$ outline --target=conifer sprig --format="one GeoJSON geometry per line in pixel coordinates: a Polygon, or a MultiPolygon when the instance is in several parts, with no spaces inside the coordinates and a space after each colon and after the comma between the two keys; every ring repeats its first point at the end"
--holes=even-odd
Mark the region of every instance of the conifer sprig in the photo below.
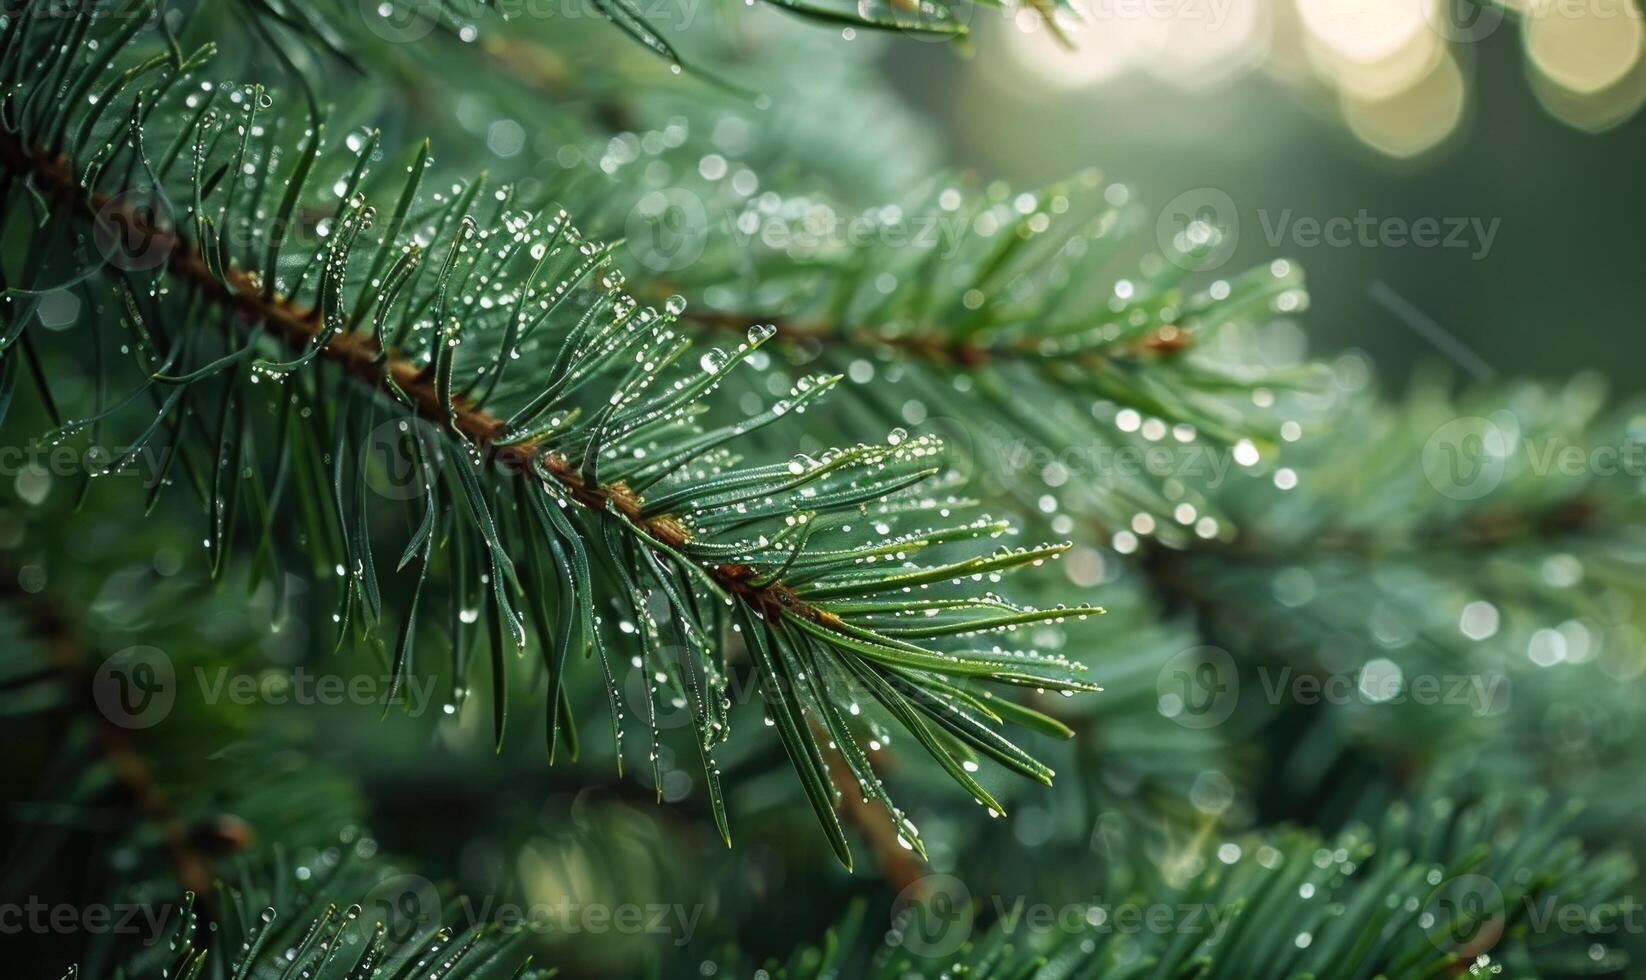
{"type": "MultiPolygon", "coordinates": [[[[131,466],[164,438],[158,495],[179,467],[208,514],[206,545],[216,570],[249,530],[260,576],[281,579],[280,528],[294,522],[315,565],[340,577],[339,628],[374,643],[380,623],[399,618],[390,670],[404,678],[416,653],[419,608],[434,570],[446,571],[455,658],[483,634],[491,652],[497,739],[503,738],[505,657],[535,647],[547,678],[549,756],[573,726],[563,684],[581,653],[601,662],[621,751],[620,672],[606,646],[611,613],[640,639],[653,777],[661,792],[657,703],[689,700],[717,823],[730,840],[712,751],[729,734],[728,652],[745,647],[779,735],[842,862],[851,863],[818,730],[825,731],[864,794],[891,805],[854,733],[861,701],[879,705],[985,806],[1000,807],[971,774],[982,755],[1044,782],[1052,772],[998,731],[1007,719],[1054,731],[1044,716],[973,687],[980,680],[1068,691],[1093,689],[1067,659],[991,644],[986,637],[1098,610],[1025,608],[959,586],[1057,557],[1060,546],[975,553],[965,545],[1005,534],[1003,522],[960,518],[941,485],[940,445],[894,432],[887,442],[750,467],[733,454],[738,437],[804,411],[840,378],[806,377],[761,412],[712,426],[710,393],[773,333],[753,327],[741,344],[692,356],[674,328],[685,301],[644,308],[627,293],[608,246],[584,238],[561,208],[521,202],[508,186],[482,196],[482,179],[423,194],[429,148],[418,149],[403,181],[377,179],[378,134],[357,130],[331,148],[323,121],[282,112],[265,90],[198,80],[210,52],[158,54],[123,71],[103,66],[153,36],[82,13],[62,27],[22,17],[8,23],[1,67],[12,81],[0,151],[7,183],[32,187],[37,207],[25,280],[6,289],[4,386],[9,397],[21,358],[47,393],[60,363],[38,355],[36,313],[45,294],[74,289],[93,310],[79,329],[96,337],[110,295],[142,379],[121,398],[59,428],[58,441],[154,409],[109,473],[131,466]],[[408,528],[396,572],[413,568],[406,609],[385,609],[374,548],[395,508],[408,528]],[[416,465],[386,506],[372,495],[369,441],[384,436],[416,465]],[[95,53],[60,43],[65,34],[99,38],[95,53]],[[378,211],[367,199],[381,200],[389,222],[373,243],[378,211]]],[[[914,827],[892,806],[901,834],[918,851],[914,827]]],[[[19,199],[6,195],[14,230],[19,199]]]]}
{"type": "MultiPolygon", "coordinates": [[[[964,39],[969,33],[972,14],[991,5],[967,0],[869,0],[847,3],[836,0],[766,0],[776,8],[797,17],[826,26],[897,32],[941,38],[964,39]]],[[[387,37],[417,38],[439,30],[458,36],[475,30],[476,22],[485,16],[506,20],[509,8],[492,0],[471,0],[430,4],[409,0],[396,0],[369,10],[362,8],[367,18],[378,17],[376,24],[368,20],[367,28],[387,37]]],[[[678,48],[679,25],[665,22],[656,10],[634,0],[592,0],[594,7],[618,29],[678,69],[688,67],[698,70],[678,48]]],[[[1053,0],[1036,0],[1026,6],[1048,15],[1067,6],[1053,0]]],[[[277,9],[285,6],[282,0],[259,0],[257,6],[277,9]]],[[[304,17],[306,30],[319,33],[320,22],[304,17]]],[[[294,23],[299,19],[286,14],[281,20],[294,23]]]]}
{"type": "Polygon", "coordinates": [[[1000,183],[969,190],[961,177],[939,179],[902,198],[859,209],[825,190],[741,195],[734,180],[706,180],[687,163],[641,155],[617,172],[624,180],[665,168],[677,198],[701,201],[714,229],[694,261],[670,272],[669,287],[700,293],[711,302],[688,311],[683,320],[711,339],[752,316],[776,326],[775,346],[790,364],[894,383],[898,398],[872,388],[865,400],[878,417],[941,432],[967,444],[968,464],[987,491],[1034,510],[1049,490],[1062,510],[1119,531],[1146,514],[1148,532],[1173,546],[1230,533],[1210,488],[1212,456],[1250,468],[1277,451],[1293,391],[1318,392],[1325,377],[1317,365],[1269,362],[1256,339],[1259,328],[1308,308],[1301,272],[1289,260],[1213,278],[1228,246],[1221,231],[1199,219],[1184,233],[1166,236],[1171,214],[1151,215],[1130,188],[1093,171],[1034,191],[1014,191],[1000,183]]]}

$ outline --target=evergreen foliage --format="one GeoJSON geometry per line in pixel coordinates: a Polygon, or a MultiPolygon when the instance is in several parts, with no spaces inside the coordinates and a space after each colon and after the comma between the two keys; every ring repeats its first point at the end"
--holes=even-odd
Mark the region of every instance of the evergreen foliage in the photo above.
{"type": "MultiPolygon", "coordinates": [[[[1422,382],[1399,404],[1369,392],[1362,361],[1305,362],[1273,342],[1277,324],[1308,309],[1299,270],[1285,259],[1217,280],[1194,271],[1221,240],[1201,223],[1152,249],[1135,192],[1094,172],[1032,192],[940,171],[917,137],[892,161],[877,150],[909,131],[881,91],[840,107],[867,135],[841,148],[823,111],[873,74],[827,45],[765,48],[721,27],[673,31],[632,0],[595,0],[605,25],[509,20],[507,3],[199,3],[8,3],[0,27],[0,415],[8,444],[75,458],[73,474],[21,473],[1,515],[0,708],[18,763],[0,877],[9,893],[170,911],[163,933],[42,939],[16,965],[84,977],[517,978],[652,969],[669,976],[1374,977],[1623,975],[1641,954],[1632,920],[1639,793],[1619,778],[1645,714],[1637,702],[1642,483],[1627,471],[1552,479],[1535,452],[1638,444],[1641,422],[1585,380],[1453,396],[1422,382]],[[692,943],[571,942],[476,914],[473,844],[607,902],[675,889],[716,912],[692,943]],[[333,727],[275,702],[313,668],[381,681],[370,713],[333,727]],[[180,692],[152,726],[109,707],[108,670],[155,647],[180,692]],[[1075,446],[1104,459],[1163,448],[1224,460],[1230,477],[1071,465],[1040,450],[1075,446]],[[1483,489],[1425,469],[1434,432],[1471,425],[1492,477],[1483,489]],[[1363,697],[1295,704],[1263,692],[1293,677],[1348,678],[1363,697]],[[1481,680],[1449,711],[1386,695],[1417,677],[1481,680]],[[644,240],[681,201],[688,205],[687,257],[644,240]],[[558,796],[572,799],[550,858],[524,843],[558,796]],[[506,107],[542,128],[517,134],[452,122],[506,107]],[[773,865],[770,895],[743,887],[745,848],[773,865]],[[255,678],[248,703],[203,693],[214,678],[255,678]],[[809,910],[766,935],[771,901],[809,910]],[[1123,930],[1117,917],[1161,910],[1167,925],[1123,930]],[[1197,684],[1217,723],[1183,714],[1197,684]]],[[[973,5],[777,3],[782,11],[852,29],[962,36],[973,5]]]]}

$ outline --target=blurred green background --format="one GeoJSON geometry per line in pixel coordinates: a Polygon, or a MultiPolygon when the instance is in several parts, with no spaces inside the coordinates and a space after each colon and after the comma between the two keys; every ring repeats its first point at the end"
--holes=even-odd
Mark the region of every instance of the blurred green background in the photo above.
{"type": "MultiPolygon", "coordinates": [[[[391,146],[432,132],[445,173],[492,167],[559,178],[615,156],[616,131],[655,131],[677,116],[714,135],[738,113],[755,121],[740,138],[754,167],[793,155],[838,178],[825,151],[881,165],[854,186],[861,203],[913,189],[924,168],[967,167],[979,178],[1032,187],[1092,166],[1130,184],[1158,217],[1142,237],[1171,232],[1184,205],[1238,227],[1233,248],[1205,278],[1291,257],[1307,272],[1312,308],[1295,319],[1313,354],[1364,349],[1392,389],[1418,367],[1439,361],[1462,380],[1602,372],[1622,396],[1638,391],[1636,341],[1646,284],[1635,271],[1635,215],[1643,213],[1637,106],[1646,93],[1640,14],[1590,0],[1579,11],[1503,19],[1477,40],[1449,37],[1419,0],[1159,0],[1153,11],[1214,12],[1230,30],[1196,40],[1174,35],[1171,16],[1126,16],[1120,7],[1076,34],[1073,54],[1058,49],[1040,25],[980,10],[970,51],[905,37],[853,37],[734,1],[698,17],[694,49],[713,70],[772,93],[768,110],[734,106],[590,17],[517,26],[541,34],[561,61],[507,62],[518,73],[453,79],[422,69],[407,45],[405,83],[332,93],[346,110],[384,126],[391,146]],[[1465,232],[1457,247],[1309,243],[1290,222],[1354,221],[1362,214],[1388,223],[1429,221],[1465,232]],[[845,88],[818,65],[850,73],[866,58],[911,108],[907,147],[856,129],[869,117],[896,130],[905,110],[867,87],[836,115],[817,110],[845,88]],[[579,58],[605,59],[611,90],[577,90],[579,58]],[[507,119],[509,153],[480,140],[507,119]],[[756,44],[716,36],[731,21],[756,44]],[[573,124],[584,109],[599,125],[573,124]]],[[[775,742],[747,737],[726,755],[738,849],[727,852],[710,832],[700,788],[666,783],[660,808],[638,757],[626,781],[614,775],[602,709],[579,712],[591,732],[582,762],[543,765],[535,693],[522,693],[504,757],[492,753],[485,710],[380,722],[375,707],[292,712],[324,760],[358,776],[385,849],[417,854],[464,890],[514,901],[639,901],[702,906],[690,956],[729,938],[762,955],[817,937],[852,894],[887,904],[895,892],[867,874],[848,878],[826,855],[775,742]]],[[[1014,807],[1010,835],[973,836],[973,810],[915,765],[893,776],[918,802],[940,872],[963,868],[997,892],[1061,899],[1023,849],[1063,858],[1067,888],[1126,887],[1123,860],[1147,834],[1122,825],[1117,801],[1151,797],[1127,766],[1129,744],[1155,751],[1137,766],[1182,776],[1198,815],[1267,744],[1165,743],[1154,710],[1154,663],[1088,710],[1121,713],[1129,696],[1148,726],[1131,742],[1106,730],[1101,762],[1069,755],[1057,788],[1014,807]]],[[[1178,650],[1195,642],[1176,609],[1157,610],[1130,579],[1089,548],[1082,559],[1114,616],[1093,648],[1134,655],[1139,648],[1178,650]],[[1160,626],[1145,635],[1128,618],[1160,626]]],[[[326,647],[301,621],[264,636],[273,601],[226,594],[209,647],[250,621],[244,648],[275,675],[326,647]]],[[[122,516],[62,548],[29,544],[88,570],[123,541],[137,552],[131,567],[176,576],[184,543],[137,541],[122,516]]],[[[552,936],[572,975],[629,966],[664,944],[651,936],[600,945],[552,936]]],[[[298,601],[330,611],[329,597],[297,583],[298,601]]],[[[496,23],[494,56],[519,55],[496,23]]],[[[252,64],[246,77],[278,77],[276,66],[252,64]]],[[[752,707],[740,731],[759,728],[752,707]]],[[[0,520],[0,539],[22,538],[0,520]]]]}
{"type": "MultiPolygon", "coordinates": [[[[1064,56],[1043,34],[998,17],[977,25],[977,56],[965,60],[941,45],[904,42],[887,46],[882,63],[911,103],[940,123],[953,161],[1014,182],[1047,182],[1089,165],[1135,185],[1149,206],[1162,209],[1183,193],[1209,187],[1226,193],[1239,215],[1238,244],[1222,271],[1246,268],[1281,255],[1297,259],[1308,276],[1313,309],[1301,319],[1316,353],[1356,346],[1369,352],[1392,387],[1415,365],[1448,357],[1373,289],[1378,282],[1472,350],[1497,377],[1561,378],[1588,368],[1606,373],[1618,393],[1639,390],[1636,357],[1646,281],[1635,268],[1646,189],[1639,176],[1646,157],[1639,117],[1589,122],[1598,115],[1629,112],[1641,83],[1638,10],[1607,18],[1598,38],[1579,37],[1553,55],[1591,66],[1628,38],[1635,48],[1627,75],[1612,86],[1566,105],[1540,68],[1533,19],[1507,17],[1479,41],[1453,42],[1444,56],[1462,80],[1460,113],[1454,124],[1432,121],[1432,110],[1455,93],[1429,91],[1424,77],[1383,105],[1385,145],[1375,146],[1348,124],[1355,113],[1320,66],[1284,51],[1307,45],[1276,25],[1269,40],[1248,39],[1245,57],[1267,60],[1219,80],[1212,71],[1153,64],[1159,76],[1135,67],[1096,81],[1059,84],[1047,78],[1076,78],[1109,55],[1083,49],[1064,56]],[[1487,249],[1472,230],[1466,247],[1328,245],[1277,232],[1288,208],[1294,219],[1355,218],[1469,220],[1496,231],[1487,249]]],[[[1082,46],[1104,31],[1134,29],[1119,13],[1073,37],[1082,46]]],[[[1192,19],[1200,9],[1190,0],[1171,0],[1192,19]]],[[[1434,35],[1418,30],[1410,46],[1432,45],[1434,35]]],[[[1480,365],[1452,365],[1464,380],[1480,365]]]]}

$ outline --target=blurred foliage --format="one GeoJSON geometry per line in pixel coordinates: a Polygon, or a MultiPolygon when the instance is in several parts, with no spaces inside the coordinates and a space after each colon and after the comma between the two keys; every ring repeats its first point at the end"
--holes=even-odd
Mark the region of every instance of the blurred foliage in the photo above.
{"type": "MultiPolygon", "coordinates": [[[[858,777],[818,699],[799,705],[784,739],[771,732],[758,650],[727,632],[724,723],[745,732],[699,766],[701,711],[655,676],[640,635],[690,622],[667,574],[625,583],[621,569],[562,582],[544,551],[516,559],[529,584],[507,591],[460,474],[445,476],[439,553],[426,585],[381,583],[384,609],[421,595],[418,647],[439,653],[396,664],[394,637],[336,645],[377,612],[357,558],[398,556],[421,513],[380,497],[405,459],[359,443],[373,427],[335,412],[349,378],[317,371],[301,405],[337,429],[299,427],[309,513],[271,519],[256,476],[233,481],[248,528],[218,521],[220,432],[243,378],[187,405],[159,432],[182,453],[159,494],[141,467],[94,481],[112,426],[44,444],[57,409],[108,408],[136,378],[80,321],[142,323],[225,344],[242,325],[203,316],[163,283],[92,297],[82,286],[8,295],[5,428],[0,697],[10,758],[2,892],[78,907],[128,900],[170,909],[196,891],[194,946],[142,944],[127,976],[171,975],[204,948],[203,976],[292,976],[338,950],[318,976],[346,976],[384,918],[389,975],[512,976],[523,960],[568,974],[871,976],[1627,975],[1640,956],[1638,793],[1627,776],[1640,724],[1641,471],[1621,462],[1646,433],[1592,378],[1455,392],[1424,377],[1390,400],[1360,354],[1309,363],[1297,323],[1310,308],[1297,266],[1207,220],[1161,231],[1143,188],[1090,171],[1032,192],[946,166],[945,136],[888,86],[875,60],[953,58],[901,35],[853,40],[742,9],[696,11],[662,56],[583,8],[513,19],[456,5],[410,40],[354,6],[243,0],[168,14],[180,52],[214,40],[222,98],[254,82],[276,93],[251,152],[261,205],[231,257],[274,287],[364,311],[380,284],[337,251],[346,235],[369,257],[427,136],[434,176],[409,220],[429,256],[444,258],[465,213],[486,230],[563,205],[590,236],[614,243],[577,303],[649,306],[700,354],[770,322],[772,333],[669,438],[755,416],[814,374],[842,379],[796,423],[751,432],[712,468],[769,464],[768,481],[861,440],[947,448],[921,507],[943,517],[973,496],[1029,535],[1071,539],[1062,562],[1013,584],[1026,618],[998,631],[1003,641],[1103,689],[1072,699],[1030,687],[1008,706],[961,685],[927,707],[1011,718],[1016,769],[1039,759],[1055,784],[1008,778],[959,737],[909,735],[898,712],[842,698],[863,754],[899,800],[895,823],[858,777]],[[563,687],[539,657],[493,657],[507,604],[554,595],[544,625],[591,596],[619,654],[609,690],[595,661],[568,657],[563,687]],[[111,718],[106,674],[154,649],[175,672],[177,699],[160,724],[128,729],[111,718]],[[329,218],[328,234],[263,265],[285,178],[303,157],[310,104],[336,103],[310,190],[286,205],[300,231],[329,218]],[[796,769],[847,788],[808,801],[858,859],[848,875],[816,832],[796,769]],[[1119,913],[1198,910],[1211,930],[1118,926],[1119,913]],[[355,165],[379,213],[369,229],[347,206],[355,165]],[[612,707],[658,732],[610,747],[612,707]],[[363,484],[330,502],[339,459],[358,461],[363,484]],[[524,909],[544,912],[517,934],[478,929],[524,909]],[[1232,247],[1257,268],[1237,275],[1206,260],[1232,247]],[[356,694],[315,697],[323,678],[368,681],[356,694]],[[955,806],[955,777],[991,806],[955,806]],[[1079,622],[1057,604],[1107,610],[1079,622]]],[[[62,281],[48,219],[60,192],[7,162],[6,285],[62,281]]],[[[196,141],[210,109],[176,98],[145,122],[146,153],[167,161],[182,210],[224,161],[235,140],[196,141]]],[[[73,929],[30,934],[14,961],[34,974],[104,976],[132,950],[73,929]]],[[[8,57],[7,139],[81,118],[41,110],[62,84],[25,73],[8,57]]],[[[787,529],[751,553],[774,569],[804,572],[807,538],[787,529]]],[[[506,324],[493,289],[468,291],[457,275],[468,327],[506,324]]],[[[932,605],[914,621],[861,610],[886,637],[951,615],[932,605]]],[[[542,383],[560,347],[545,343],[507,376],[542,383]]],[[[511,543],[531,517],[491,494],[511,543]]],[[[502,368],[470,345],[455,376],[502,368]]],[[[247,444],[247,462],[276,460],[268,428],[247,444]]],[[[428,309],[445,294],[428,276],[410,287],[428,309]]],[[[985,109],[977,115],[1006,135],[1025,120],[985,109]]],[[[795,498],[771,507],[778,522],[809,510],[795,498]]],[[[863,530],[819,562],[850,561],[863,530]]]]}

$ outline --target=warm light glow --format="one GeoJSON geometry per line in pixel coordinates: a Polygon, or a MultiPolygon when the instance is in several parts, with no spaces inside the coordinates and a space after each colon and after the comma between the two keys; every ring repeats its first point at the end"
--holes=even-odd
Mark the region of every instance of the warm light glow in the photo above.
{"type": "Polygon", "coordinates": [[[1058,22],[1069,44],[1061,43],[1036,10],[1024,9],[1016,15],[1008,40],[1015,62],[1048,82],[1071,88],[1089,87],[1129,73],[1144,72],[1170,83],[1189,88],[1217,84],[1261,62],[1267,52],[1270,29],[1270,0],[1074,0],[1075,16],[1060,17],[1058,22]]]}
{"type": "Polygon", "coordinates": [[[1597,93],[1622,79],[1640,58],[1643,32],[1640,15],[1632,0],[1535,0],[1526,14],[1526,44],[1529,57],[1539,72],[1566,89],[1581,94],[1597,93]]]}
{"type": "Polygon", "coordinates": [[[1108,23],[1101,23],[1089,17],[1059,21],[1067,43],[1062,42],[1037,11],[1024,9],[1019,11],[1008,34],[1009,47],[1016,62],[1045,81],[1070,88],[1086,87],[1111,79],[1126,71],[1132,62],[1157,49],[1164,38],[1164,31],[1160,24],[1152,24],[1159,36],[1151,37],[1145,32],[1128,33],[1122,21],[1119,29],[1108,23]]]}
{"type": "Polygon", "coordinates": [[[1067,43],[1061,42],[1036,8],[1021,8],[1006,35],[1017,73],[1031,76],[1024,84],[1090,89],[1144,75],[1180,88],[1199,89],[1221,85],[1257,67],[1294,84],[1324,83],[1339,99],[1344,117],[1358,137],[1387,155],[1403,157],[1421,154],[1441,142],[1458,126],[1467,97],[1467,85],[1456,59],[1464,46],[1499,30],[1522,29],[1534,90],[1550,112],[1579,129],[1600,130],[1632,116],[1646,103],[1646,21],[1634,0],[1496,0],[1503,5],[1477,21],[1453,26],[1448,5],[1471,0],[1072,0],[1072,9],[1057,16],[1067,43]]]}
{"type": "Polygon", "coordinates": [[[1432,149],[1454,131],[1461,119],[1465,103],[1464,79],[1456,63],[1448,53],[1418,82],[1399,94],[1386,99],[1366,99],[1347,91],[1343,93],[1342,107],[1346,121],[1358,137],[1381,152],[1394,157],[1411,157],[1432,149]]]}
{"type": "Polygon", "coordinates": [[[1537,71],[1532,72],[1532,87],[1539,100],[1548,111],[1567,124],[1588,132],[1599,132],[1629,119],[1646,103],[1646,60],[1640,60],[1620,81],[1598,93],[1578,94],[1555,83],[1537,71]]]}
{"type": "Polygon", "coordinates": [[[1151,74],[1175,85],[1188,88],[1202,88],[1221,83],[1262,61],[1268,51],[1273,22],[1269,0],[1209,0],[1205,2],[1180,4],[1178,16],[1171,20],[1161,56],[1147,67],[1151,74]]]}
{"type": "Polygon", "coordinates": [[[1431,0],[1296,0],[1298,11],[1309,34],[1339,57],[1349,61],[1367,64],[1380,62],[1393,56],[1408,46],[1419,33],[1428,31],[1431,0]]]}
{"type": "Polygon", "coordinates": [[[1365,100],[1387,99],[1405,91],[1429,75],[1445,55],[1445,46],[1438,35],[1429,31],[1420,31],[1412,36],[1408,43],[1385,58],[1372,62],[1362,62],[1347,58],[1313,38],[1307,39],[1306,46],[1311,62],[1321,74],[1334,81],[1341,88],[1365,100]]]}

